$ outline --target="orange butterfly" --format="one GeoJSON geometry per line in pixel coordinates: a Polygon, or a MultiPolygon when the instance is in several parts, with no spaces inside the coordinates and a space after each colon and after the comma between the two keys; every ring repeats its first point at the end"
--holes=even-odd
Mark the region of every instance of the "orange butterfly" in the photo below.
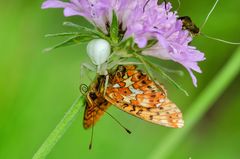
{"type": "Polygon", "coordinates": [[[84,118],[83,124],[86,129],[92,126],[97,122],[107,109],[110,105],[114,105],[120,109],[130,114],[140,118],[146,121],[165,126],[170,127],[176,128],[180,128],[184,126],[184,122],[182,118],[182,114],[178,107],[172,102],[168,99],[166,91],[163,86],[153,81],[145,74],[141,71],[136,69],[136,65],[129,65],[125,66],[119,66],[114,72],[109,74],[109,81],[105,92],[104,94],[106,76],[101,76],[97,77],[97,80],[90,85],[86,100],[87,100],[87,104],[85,109],[84,118]]]}

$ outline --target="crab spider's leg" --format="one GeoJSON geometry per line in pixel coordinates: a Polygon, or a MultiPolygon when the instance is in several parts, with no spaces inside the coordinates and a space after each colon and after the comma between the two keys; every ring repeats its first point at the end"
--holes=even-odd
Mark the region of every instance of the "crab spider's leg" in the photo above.
{"type": "MultiPolygon", "coordinates": [[[[96,66],[90,63],[82,63],[80,67],[80,78],[84,77],[85,71],[86,70],[93,71],[91,72],[96,72],[96,66]]],[[[88,75],[87,73],[87,77],[90,79],[88,75]]]]}

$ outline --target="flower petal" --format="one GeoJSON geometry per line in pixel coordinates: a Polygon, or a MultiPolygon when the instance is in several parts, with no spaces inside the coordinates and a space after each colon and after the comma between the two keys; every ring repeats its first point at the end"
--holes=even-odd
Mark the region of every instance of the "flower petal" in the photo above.
{"type": "Polygon", "coordinates": [[[64,2],[57,0],[48,0],[44,2],[41,7],[42,9],[53,8],[63,8],[67,7],[69,3],[64,2]]]}
{"type": "Polygon", "coordinates": [[[161,59],[174,61],[184,66],[188,71],[192,79],[195,86],[197,85],[197,80],[192,71],[201,72],[198,62],[205,60],[204,54],[199,51],[194,47],[189,45],[192,40],[192,38],[187,30],[182,30],[182,21],[178,19],[177,12],[170,11],[172,7],[170,3],[158,5],[158,0],[83,0],[70,0],[70,2],[65,2],[58,0],[47,0],[42,4],[42,8],[64,8],[64,16],[71,16],[78,15],[84,17],[99,29],[106,34],[108,34],[109,26],[111,23],[112,15],[112,11],[115,11],[121,26],[120,30],[125,32],[123,40],[133,36],[135,42],[140,48],[144,48],[150,39],[157,39],[158,43],[152,47],[142,52],[143,55],[153,56],[161,59]]]}

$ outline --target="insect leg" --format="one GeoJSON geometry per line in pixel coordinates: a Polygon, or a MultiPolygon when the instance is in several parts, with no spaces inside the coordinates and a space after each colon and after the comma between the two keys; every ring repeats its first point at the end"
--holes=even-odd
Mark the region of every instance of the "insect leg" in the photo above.
{"type": "Polygon", "coordinates": [[[105,97],[106,90],[108,85],[109,79],[109,75],[106,75],[106,78],[104,86],[104,93],[103,93],[105,97]]]}
{"type": "MultiPolygon", "coordinates": [[[[93,65],[89,63],[83,63],[82,65],[81,63],[80,70],[80,78],[81,78],[85,77],[86,71],[86,70],[94,72],[96,72],[96,66],[93,65]]],[[[91,79],[88,74],[87,75],[88,79],[91,79]]]]}

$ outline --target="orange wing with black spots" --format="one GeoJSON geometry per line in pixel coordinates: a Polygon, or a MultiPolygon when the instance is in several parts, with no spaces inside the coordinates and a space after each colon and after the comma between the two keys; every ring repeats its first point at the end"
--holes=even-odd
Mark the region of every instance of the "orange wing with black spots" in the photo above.
{"type": "Polygon", "coordinates": [[[99,84],[99,82],[95,82],[90,86],[89,91],[87,94],[87,99],[86,97],[87,103],[85,109],[84,116],[83,125],[85,129],[89,128],[95,124],[100,118],[111,104],[111,103],[108,102],[99,91],[97,88],[98,88],[99,84]]]}
{"type": "Polygon", "coordinates": [[[119,66],[116,71],[110,77],[109,83],[106,92],[105,99],[109,102],[113,104],[122,110],[130,114],[140,118],[147,121],[164,126],[178,128],[183,127],[184,123],[182,118],[182,114],[178,107],[172,102],[168,98],[165,90],[163,86],[153,81],[145,74],[141,70],[136,70],[136,66],[131,65],[129,66],[119,66]]]}

